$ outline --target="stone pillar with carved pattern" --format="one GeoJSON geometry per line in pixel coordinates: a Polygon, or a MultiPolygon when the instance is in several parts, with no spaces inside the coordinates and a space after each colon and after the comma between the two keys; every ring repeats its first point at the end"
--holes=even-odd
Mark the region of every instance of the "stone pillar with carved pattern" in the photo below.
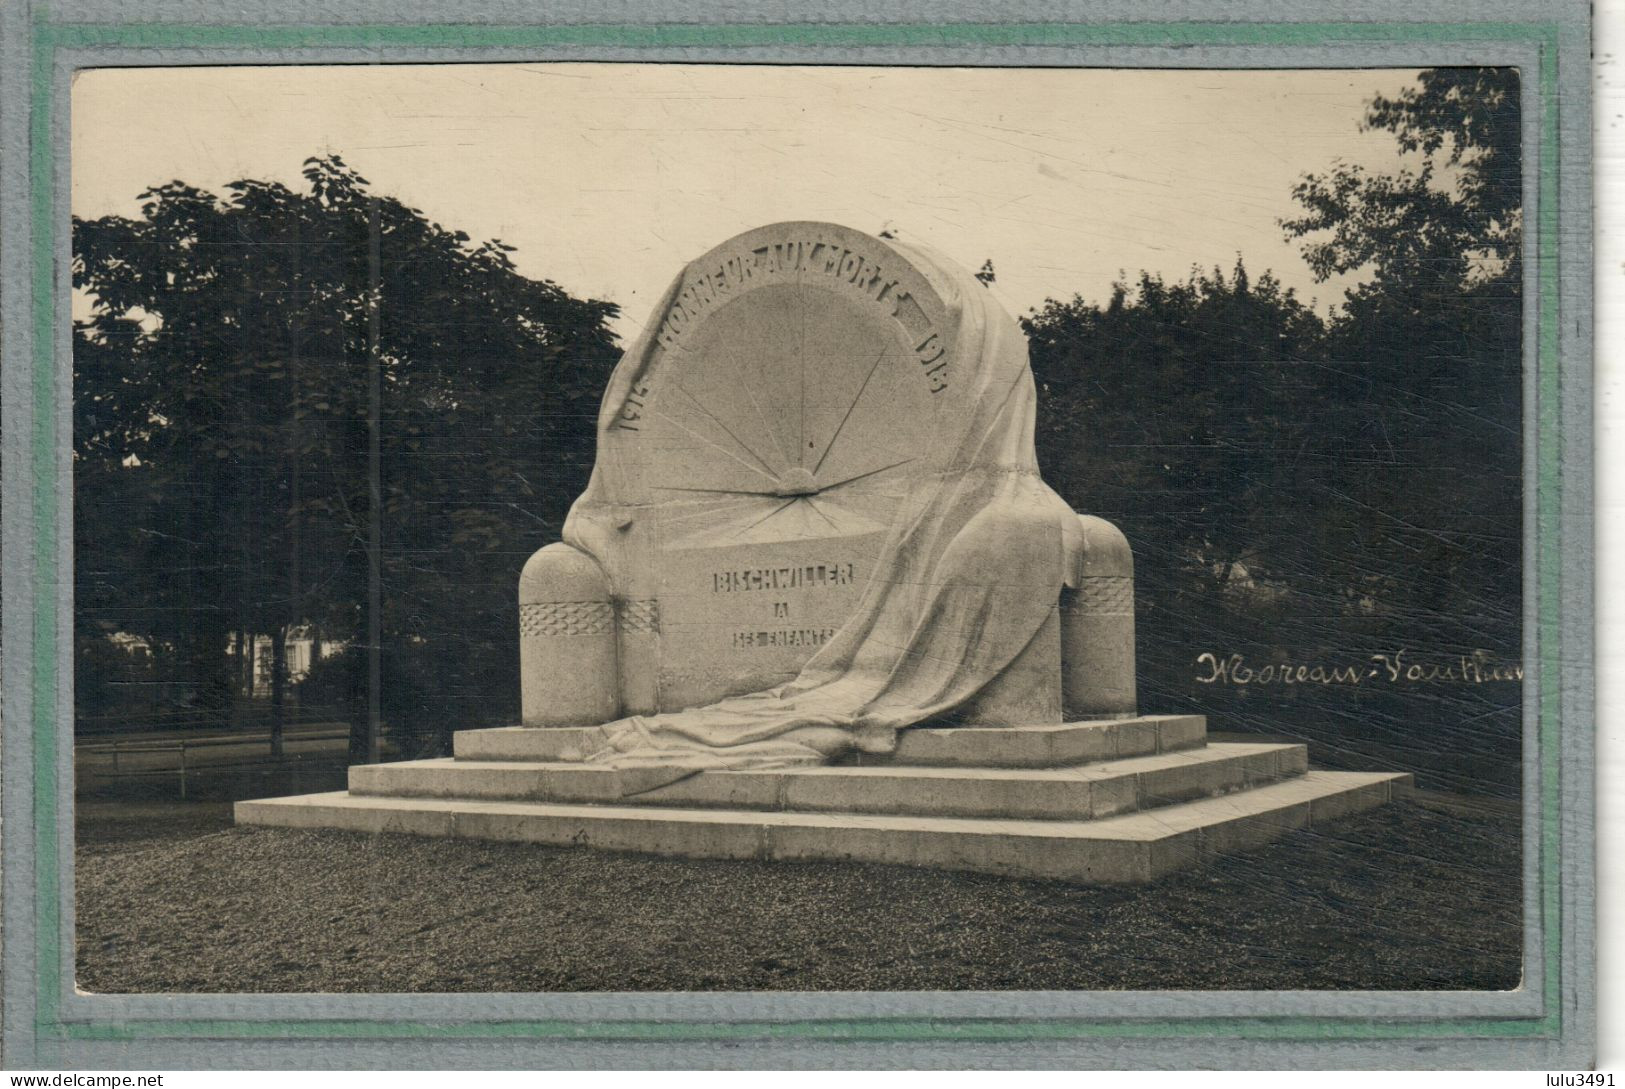
{"type": "Polygon", "coordinates": [[[595,559],[568,544],[554,543],[534,553],[522,571],[519,588],[522,724],[537,727],[594,725],[615,719],[619,713],[616,615],[608,582],[595,559]]]}
{"type": "Polygon", "coordinates": [[[1133,717],[1137,712],[1133,562],[1131,548],[1121,531],[1108,521],[1091,515],[1078,515],[1082,536],[1080,559],[1061,596],[1062,707],[1067,721],[1133,717]]]}
{"type": "Polygon", "coordinates": [[[659,710],[658,670],[660,626],[659,600],[653,597],[617,600],[618,648],[618,686],[620,694],[620,715],[652,714],[659,710]]]}

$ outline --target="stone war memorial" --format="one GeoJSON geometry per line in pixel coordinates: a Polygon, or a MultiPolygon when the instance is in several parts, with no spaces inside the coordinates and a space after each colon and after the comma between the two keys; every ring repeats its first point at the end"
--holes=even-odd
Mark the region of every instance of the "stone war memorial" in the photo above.
{"type": "Polygon", "coordinates": [[[1110,522],[1071,509],[1041,480],[1034,448],[1036,394],[1023,333],[977,278],[926,248],[819,222],[760,227],[723,243],[682,270],[615,371],[600,410],[596,466],[562,533],[527,562],[518,581],[522,722],[455,734],[455,757],[351,767],[348,791],[237,803],[239,823],[470,837],[698,857],[882,862],[1084,882],[1139,882],[1388,800],[1409,775],[1310,770],[1303,744],[1209,743],[1204,716],[1142,714],[1136,700],[1133,565],[1130,544],[1110,522]]]}

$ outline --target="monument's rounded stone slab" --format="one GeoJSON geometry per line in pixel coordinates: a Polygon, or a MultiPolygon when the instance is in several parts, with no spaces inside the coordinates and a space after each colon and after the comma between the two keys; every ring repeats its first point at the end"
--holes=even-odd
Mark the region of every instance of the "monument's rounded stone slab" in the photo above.
{"type": "Polygon", "coordinates": [[[601,436],[600,464],[615,465],[622,493],[633,497],[623,533],[641,538],[641,563],[615,571],[628,598],[655,600],[660,622],[655,641],[623,657],[654,684],[626,710],[679,710],[789,681],[846,620],[875,572],[874,561],[916,475],[940,467],[940,423],[958,409],[952,336],[943,299],[922,265],[883,240],[831,224],[795,222],[764,227],[730,239],[693,263],[664,306],[647,363],[601,436]]]}

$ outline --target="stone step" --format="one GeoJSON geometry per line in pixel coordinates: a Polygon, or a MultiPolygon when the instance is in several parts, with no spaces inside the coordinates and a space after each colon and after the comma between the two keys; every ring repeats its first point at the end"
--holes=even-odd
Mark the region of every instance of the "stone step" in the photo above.
{"type": "Polygon", "coordinates": [[[1256,742],[1227,744],[1063,768],[984,768],[900,766],[823,766],[777,770],[680,772],[656,768],[620,769],[582,764],[438,759],[351,767],[349,789],[357,795],[605,804],[1034,819],[1097,819],[1128,811],[1226,793],[1305,773],[1308,753],[1304,745],[1256,742]]]}
{"type": "Polygon", "coordinates": [[[896,751],[885,755],[856,754],[849,759],[860,765],[888,765],[991,767],[1060,767],[1093,761],[1174,751],[1203,745],[1206,735],[1205,715],[1169,715],[1019,727],[924,727],[901,730],[896,751]]]}
{"type": "Polygon", "coordinates": [[[602,746],[602,733],[598,727],[528,727],[513,726],[456,731],[453,736],[453,752],[457,760],[550,762],[579,760],[602,746]]]}
{"type": "Polygon", "coordinates": [[[1236,793],[1091,821],[1018,820],[592,805],[366,796],[340,792],[235,803],[237,823],[297,828],[327,828],[591,847],[687,857],[790,860],[836,860],[909,865],[1091,883],[1142,883],[1218,854],[1254,847],[1303,826],[1382,804],[1411,778],[1403,774],[1310,771],[1302,776],[1236,793]]]}
{"type": "MultiPolygon", "coordinates": [[[[917,727],[901,731],[896,752],[883,756],[861,754],[848,759],[858,765],[900,765],[991,767],[1058,767],[1092,761],[1173,751],[1202,745],[1206,734],[1206,718],[1199,715],[1172,715],[1019,727],[917,727]]],[[[456,732],[453,753],[460,760],[551,762],[577,760],[600,746],[600,734],[597,727],[534,728],[507,727],[456,732]]]]}

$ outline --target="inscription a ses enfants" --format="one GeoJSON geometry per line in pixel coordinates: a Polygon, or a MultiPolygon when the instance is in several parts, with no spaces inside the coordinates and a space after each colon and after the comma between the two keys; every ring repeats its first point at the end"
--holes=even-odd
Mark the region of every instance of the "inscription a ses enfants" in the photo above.
{"type": "Polygon", "coordinates": [[[833,628],[816,629],[782,629],[755,631],[738,631],[733,634],[731,646],[735,649],[793,647],[820,647],[836,634],[833,628]]]}
{"type": "MultiPolygon", "coordinates": [[[[780,567],[731,569],[711,572],[711,592],[722,594],[747,593],[758,591],[788,592],[853,587],[856,579],[855,563],[822,563],[780,567]]],[[[780,628],[734,631],[730,641],[733,649],[802,647],[811,648],[821,646],[833,636],[834,628],[780,628]]],[[[773,617],[779,620],[789,619],[791,612],[790,601],[773,602],[773,617]]]]}

